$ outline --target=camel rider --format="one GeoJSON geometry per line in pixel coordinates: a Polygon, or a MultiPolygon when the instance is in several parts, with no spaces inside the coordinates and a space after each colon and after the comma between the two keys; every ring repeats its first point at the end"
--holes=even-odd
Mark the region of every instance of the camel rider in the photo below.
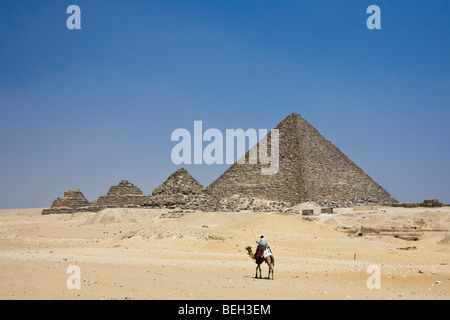
{"type": "Polygon", "coordinates": [[[267,240],[263,237],[265,236],[261,236],[259,240],[260,241],[257,241],[258,246],[255,255],[256,259],[260,259],[264,258],[265,253],[267,253],[266,250],[268,249],[267,240]]]}
{"type": "Polygon", "coordinates": [[[266,247],[267,245],[267,241],[264,237],[262,234],[259,241],[257,241],[258,246],[261,246],[266,247]]]}

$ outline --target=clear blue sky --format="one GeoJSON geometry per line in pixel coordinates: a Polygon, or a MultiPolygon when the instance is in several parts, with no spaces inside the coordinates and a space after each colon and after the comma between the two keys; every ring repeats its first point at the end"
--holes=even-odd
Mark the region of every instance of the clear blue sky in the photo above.
{"type": "MultiPolygon", "coordinates": [[[[179,127],[193,130],[193,120],[202,120],[204,128],[272,128],[292,112],[299,113],[400,202],[418,202],[433,197],[450,204],[449,140],[450,100],[450,2],[446,0],[411,1],[351,0],[280,1],[184,0],[177,1],[19,0],[1,0],[0,5],[0,208],[45,207],[69,189],[78,188],[92,201],[105,194],[110,186],[125,178],[149,194],[179,167],[172,164],[169,154],[175,143],[170,141],[171,132],[179,127]],[[381,30],[368,30],[366,8],[373,3],[381,8],[381,30]],[[68,30],[66,9],[73,3],[81,8],[81,30],[68,30]]],[[[185,168],[205,186],[217,178],[228,166],[189,165],[185,168]]]]}

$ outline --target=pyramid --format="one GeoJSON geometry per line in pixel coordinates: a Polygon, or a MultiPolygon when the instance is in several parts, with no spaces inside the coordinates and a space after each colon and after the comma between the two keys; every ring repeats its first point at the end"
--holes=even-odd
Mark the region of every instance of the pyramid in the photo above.
{"type": "Polygon", "coordinates": [[[169,176],[166,181],[153,191],[152,195],[156,196],[157,195],[182,194],[186,195],[193,194],[198,194],[204,192],[204,187],[183,168],[181,168],[169,176]]]}
{"type": "Polygon", "coordinates": [[[143,205],[147,207],[158,208],[173,208],[209,211],[217,211],[219,203],[215,197],[211,196],[199,182],[194,178],[183,168],[181,168],[169,176],[166,181],[153,191],[152,196],[147,197],[143,205]]]}
{"type": "Polygon", "coordinates": [[[85,197],[81,191],[77,189],[76,189],[66,191],[63,198],[58,198],[54,201],[49,209],[44,209],[42,213],[43,215],[54,214],[68,214],[81,211],[87,211],[90,203],[85,197]]]}
{"type": "Polygon", "coordinates": [[[131,183],[126,180],[122,180],[118,185],[110,187],[108,191],[107,196],[142,196],[143,192],[137,187],[131,183]]]}
{"type": "MultiPolygon", "coordinates": [[[[250,150],[245,156],[245,164],[234,164],[206,189],[220,199],[228,198],[234,195],[239,195],[277,201],[284,201],[293,204],[310,201],[321,202],[340,202],[349,201],[357,203],[366,202],[385,204],[390,204],[397,202],[386,191],[366,174],[336,147],[328,141],[309,123],[298,114],[293,113],[275,127],[279,130],[279,165],[278,172],[273,175],[261,175],[261,168],[269,166],[260,164],[248,164],[250,150]]],[[[267,147],[270,153],[270,132],[267,141],[267,147]]],[[[259,143],[253,147],[259,149],[259,143]]]]}
{"type": "Polygon", "coordinates": [[[126,180],[122,180],[119,184],[114,186],[110,187],[106,195],[99,197],[96,201],[92,203],[91,207],[91,211],[98,211],[106,208],[129,207],[136,207],[141,205],[144,198],[143,192],[137,187],[131,183],[126,180]]]}

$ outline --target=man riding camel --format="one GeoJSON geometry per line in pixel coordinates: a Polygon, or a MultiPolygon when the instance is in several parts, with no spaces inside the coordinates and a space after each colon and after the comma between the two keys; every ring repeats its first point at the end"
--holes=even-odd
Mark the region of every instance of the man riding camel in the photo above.
{"type": "Polygon", "coordinates": [[[262,234],[260,238],[257,242],[258,246],[257,247],[255,256],[257,260],[260,259],[265,259],[267,256],[272,255],[270,248],[267,243],[267,241],[262,234]]]}
{"type": "Polygon", "coordinates": [[[267,241],[264,237],[262,234],[259,241],[257,241],[258,246],[262,246],[266,247],[267,245],[267,241]]]}
{"type": "Polygon", "coordinates": [[[251,259],[254,259],[257,265],[255,278],[258,278],[258,269],[259,271],[259,276],[261,279],[261,264],[265,262],[269,267],[269,273],[267,278],[270,278],[270,275],[272,275],[272,279],[273,281],[274,263],[274,258],[270,248],[267,243],[267,240],[262,235],[259,240],[260,241],[256,241],[258,245],[257,249],[255,254],[253,254],[252,249],[249,245],[246,249],[251,259]]]}

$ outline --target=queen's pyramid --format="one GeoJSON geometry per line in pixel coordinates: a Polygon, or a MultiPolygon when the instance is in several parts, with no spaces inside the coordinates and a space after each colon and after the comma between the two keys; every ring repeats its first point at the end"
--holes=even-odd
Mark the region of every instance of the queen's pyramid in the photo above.
{"type": "Polygon", "coordinates": [[[204,187],[195,179],[183,168],[181,168],[169,176],[166,181],[153,191],[152,196],[163,195],[184,194],[187,195],[204,193],[204,187]]]}
{"type": "MultiPolygon", "coordinates": [[[[279,130],[279,165],[278,172],[273,175],[261,175],[261,167],[268,167],[259,163],[250,165],[247,160],[244,164],[235,163],[224,173],[208,187],[208,192],[220,198],[226,198],[236,194],[276,201],[284,201],[292,203],[297,203],[309,201],[331,201],[368,200],[382,204],[393,204],[396,200],[336,147],[328,141],[309,123],[298,114],[292,113],[274,128],[279,130]]],[[[266,141],[270,152],[270,132],[266,141]]],[[[244,156],[248,160],[250,151],[244,156]]],[[[254,148],[260,148],[258,143],[254,148]]]]}

